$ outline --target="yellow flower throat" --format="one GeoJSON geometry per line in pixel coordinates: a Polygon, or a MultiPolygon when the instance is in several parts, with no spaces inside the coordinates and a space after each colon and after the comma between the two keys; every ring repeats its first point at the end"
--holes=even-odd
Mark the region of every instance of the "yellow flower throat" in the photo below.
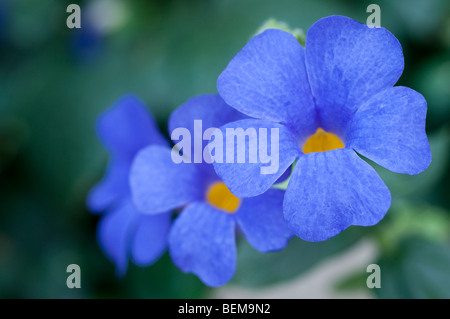
{"type": "Polygon", "coordinates": [[[323,152],[332,150],[337,149],[344,148],[344,144],[339,138],[339,137],[331,133],[327,132],[320,128],[318,128],[316,132],[308,138],[304,145],[302,150],[304,154],[316,152],[323,152]]]}
{"type": "Polygon", "coordinates": [[[223,182],[217,182],[212,184],[207,191],[206,199],[211,205],[224,211],[228,213],[235,213],[240,205],[241,200],[237,197],[231,193],[231,192],[223,182]]]}

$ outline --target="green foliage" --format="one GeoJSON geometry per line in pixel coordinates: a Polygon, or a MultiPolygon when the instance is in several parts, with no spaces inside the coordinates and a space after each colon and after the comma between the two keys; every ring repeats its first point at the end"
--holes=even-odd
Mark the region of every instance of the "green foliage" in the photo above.
{"type": "Polygon", "coordinates": [[[449,242],[443,244],[435,243],[416,238],[404,238],[395,255],[384,255],[378,262],[382,270],[382,277],[381,288],[374,291],[380,298],[414,298],[418,299],[431,298],[439,298],[446,299],[450,298],[450,274],[449,270],[450,260],[450,249],[449,242]]]}

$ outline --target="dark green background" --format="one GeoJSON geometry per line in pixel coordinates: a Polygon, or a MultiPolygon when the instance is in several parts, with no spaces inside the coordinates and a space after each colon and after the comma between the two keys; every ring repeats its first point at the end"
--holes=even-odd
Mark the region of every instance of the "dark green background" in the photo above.
{"type": "MultiPolygon", "coordinates": [[[[102,176],[108,156],[95,136],[94,125],[97,115],[125,93],[136,93],[146,102],[164,131],[169,113],[191,96],[216,92],[215,83],[220,72],[266,19],[274,18],[305,30],[318,19],[333,14],[345,15],[362,22],[367,19],[366,6],[374,1],[217,0],[213,1],[118,1],[128,13],[125,23],[104,34],[90,35],[88,19],[83,15],[81,32],[66,28],[66,6],[71,3],[79,3],[83,13],[96,1],[28,0],[1,0],[0,5],[0,298],[94,298],[113,297],[162,298],[207,297],[211,291],[194,276],[181,273],[171,262],[167,254],[152,267],[142,268],[132,266],[124,279],[116,279],[114,267],[102,254],[95,239],[97,218],[87,211],[84,204],[87,192],[102,176]],[[82,289],[67,289],[66,284],[66,266],[73,263],[79,264],[82,272],[82,289]]],[[[418,176],[401,176],[377,167],[393,193],[393,204],[386,218],[376,226],[368,228],[353,227],[331,240],[321,243],[309,243],[296,239],[282,252],[262,255],[256,252],[240,239],[238,271],[231,284],[247,287],[259,287],[290,279],[313,267],[324,258],[343,252],[362,238],[373,237],[382,251],[379,263],[382,270],[382,288],[374,291],[379,298],[450,298],[450,172],[449,168],[450,112],[450,2],[446,0],[377,1],[381,8],[381,23],[399,39],[404,49],[405,71],[399,82],[422,93],[428,101],[427,129],[432,146],[433,162],[426,172],[418,176]]],[[[335,289],[364,288],[367,274],[363,270],[343,280],[335,289]]]]}

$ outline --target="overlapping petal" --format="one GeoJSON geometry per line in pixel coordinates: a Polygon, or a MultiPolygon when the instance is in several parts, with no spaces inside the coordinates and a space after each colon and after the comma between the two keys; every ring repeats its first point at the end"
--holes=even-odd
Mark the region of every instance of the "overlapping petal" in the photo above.
{"type": "Polygon", "coordinates": [[[235,273],[236,261],[235,228],[235,223],[231,215],[218,210],[204,202],[195,202],[186,207],[175,221],[170,232],[169,239],[169,248],[170,254],[175,264],[184,272],[191,272],[195,274],[206,284],[213,287],[222,285],[229,281],[235,273]]]}
{"type": "Polygon", "coordinates": [[[369,226],[375,224],[383,218],[389,207],[391,201],[390,192],[373,168],[357,156],[353,150],[347,149],[338,149],[333,151],[312,153],[299,157],[287,189],[284,202],[284,213],[287,221],[298,237],[310,241],[320,241],[328,239],[336,235],[351,225],[369,226]]]}
{"type": "Polygon", "coordinates": [[[105,175],[101,181],[96,185],[92,189],[88,195],[87,201],[87,205],[90,211],[97,213],[103,212],[108,208],[120,201],[125,197],[129,195],[129,191],[128,176],[130,167],[130,163],[123,161],[112,161],[108,167],[105,175]]]}
{"type": "Polygon", "coordinates": [[[139,152],[133,163],[130,174],[130,182],[132,195],[134,202],[139,210],[144,213],[161,213],[176,208],[180,207],[190,202],[203,199],[206,185],[201,173],[195,165],[182,162],[178,164],[173,161],[171,154],[172,150],[167,147],[152,145],[139,152]]]}
{"type": "MultiPolygon", "coordinates": [[[[248,117],[226,104],[219,94],[208,94],[194,97],[189,100],[172,112],[168,123],[169,133],[174,139],[171,141],[175,144],[190,136],[190,154],[183,150],[183,154],[190,158],[191,162],[198,163],[210,163],[207,152],[204,152],[211,138],[211,134],[214,130],[228,123],[248,117]],[[188,130],[188,136],[175,134],[172,136],[172,133],[177,133],[176,129],[188,130]]],[[[198,165],[210,178],[214,178],[215,173],[212,165],[198,165]]]]}
{"type": "Polygon", "coordinates": [[[426,169],[431,161],[431,153],[425,129],[427,106],[426,102],[422,95],[411,89],[404,87],[394,87],[383,90],[364,103],[354,115],[347,131],[347,146],[354,149],[361,154],[390,170],[398,173],[417,174],[426,169]]]}
{"type": "Polygon", "coordinates": [[[352,115],[360,105],[373,95],[386,88],[394,85],[402,74],[404,64],[402,49],[400,43],[390,32],[383,28],[371,28],[352,19],[341,16],[331,16],[319,20],[311,26],[307,33],[305,48],[306,53],[306,67],[311,88],[315,101],[321,127],[328,131],[342,135],[345,135],[345,127],[352,115]]]}
{"type": "MultiPolygon", "coordinates": [[[[170,133],[177,128],[187,128],[193,136],[194,132],[194,120],[201,120],[203,130],[210,128],[218,128],[228,123],[243,119],[248,117],[226,104],[219,94],[208,94],[194,97],[189,100],[172,112],[168,122],[169,132],[170,133]]],[[[200,136],[203,136],[203,132],[200,132],[200,136]]]]}
{"type": "Polygon", "coordinates": [[[136,97],[132,95],[126,95],[117,102],[100,116],[97,123],[97,133],[104,144],[111,153],[114,159],[128,160],[130,163],[137,151],[150,144],[167,145],[167,142],[161,134],[152,116],[147,110],[144,104],[136,97]]]}
{"type": "Polygon", "coordinates": [[[157,260],[163,253],[167,247],[167,239],[171,223],[171,218],[170,213],[159,214],[155,215],[145,215],[141,213],[137,218],[134,234],[131,245],[131,256],[134,263],[140,266],[148,266],[157,260]]]}
{"type": "Polygon", "coordinates": [[[252,246],[262,252],[276,251],[284,248],[293,234],[285,221],[283,213],[283,207],[284,191],[275,189],[270,189],[265,193],[255,197],[243,199],[239,210],[235,213],[235,217],[239,226],[252,246]]]}
{"type": "Polygon", "coordinates": [[[313,99],[307,77],[305,66],[304,49],[293,35],[285,31],[269,29],[250,40],[246,45],[231,61],[218,78],[217,87],[220,94],[227,103],[241,112],[255,118],[284,123],[301,138],[313,133],[317,127],[313,99]]]}
{"type": "Polygon", "coordinates": [[[133,234],[133,226],[136,220],[138,213],[130,200],[124,200],[119,206],[101,218],[98,226],[97,233],[98,240],[101,247],[104,252],[108,257],[116,266],[117,274],[121,276],[125,274],[128,266],[129,244],[133,234]]]}
{"type": "MultiPolygon", "coordinates": [[[[260,195],[270,188],[277,180],[281,176],[300,154],[300,148],[293,134],[283,125],[268,121],[252,119],[246,119],[227,124],[221,127],[220,130],[223,140],[222,156],[217,156],[223,159],[222,162],[214,161],[214,168],[218,175],[228,187],[232,193],[238,197],[248,197],[260,195]]],[[[211,152],[216,155],[220,147],[216,145],[215,150],[210,143],[211,152]]]]}

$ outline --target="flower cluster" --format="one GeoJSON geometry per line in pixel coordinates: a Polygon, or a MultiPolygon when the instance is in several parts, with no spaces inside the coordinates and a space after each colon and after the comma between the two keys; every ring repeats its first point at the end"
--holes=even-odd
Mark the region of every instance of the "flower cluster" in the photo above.
{"type": "Polygon", "coordinates": [[[317,21],[308,31],[304,48],[292,34],[281,30],[269,29],[254,37],[231,61],[219,77],[217,84],[219,94],[197,96],[189,100],[171,114],[168,125],[173,141],[179,138],[175,132],[179,128],[208,137],[177,148],[180,144],[170,147],[159,132],[152,118],[136,98],[126,96],[99,118],[97,134],[111,153],[111,161],[105,179],[90,192],[88,203],[91,211],[104,211],[99,227],[99,241],[105,252],[116,264],[119,272],[124,273],[130,256],[137,265],[150,264],[158,258],[167,246],[173,261],[182,271],[195,273],[208,286],[221,286],[232,278],[236,265],[236,235],[243,234],[258,251],[267,252],[283,249],[293,235],[308,241],[321,241],[333,237],[351,225],[368,226],[376,224],[383,218],[390,206],[390,192],[373,168],[357,155],[360,154],[396,173],[417,174],[426,169],[432,159],[425,130],[426,102],[420,94],[408,88],[394,86],[403,71],[403,56],[401,46],[395,37],[384,28],[371,28],[343,16],[332,16],[317,21]],[[251,146],[259,145],[251,141],[250,128],[258,132],[276,132],[277,144],[265,149],[266,153],[277,153],[276,170],[269,174],[263,174],[261,169],[268,161],[250,160],[251,146]],[[217,143],[218,137],[239,130],[244,132],[244,148],[238,143],[217,143]],[[207,150],[208,162],[190,156],[196,147],[207,150]],[[286,191],[273,186],[288,176],[286,191]],[[214,160],[219,152],[227,155],[226,160],[214,160]],[[193,124],[201,120],[201,131],[193,124]],[[180,160],[174,161],[175,154],[180,160]]]}

